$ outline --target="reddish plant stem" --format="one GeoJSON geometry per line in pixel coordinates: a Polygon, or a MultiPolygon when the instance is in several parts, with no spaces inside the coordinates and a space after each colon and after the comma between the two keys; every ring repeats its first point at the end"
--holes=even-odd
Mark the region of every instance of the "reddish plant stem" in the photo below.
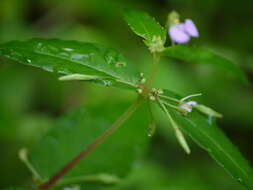
{"type": "Polygon", "coordinates": [[[111,127],[106,130],[103,134],[97,137],[97,138],[75,157],[60,170],[53,176],[47,181],[39,186],[39,189],[43,190],[47,190],[48,189],[57,183],[60,178],[61,178],[80,161],[84,158],[93,150],[99,145],[103,142],[117,129],[133,114],[141,103],[143,99],[142,99],[139,97],[120,117],[113,123],[111,127]]]}

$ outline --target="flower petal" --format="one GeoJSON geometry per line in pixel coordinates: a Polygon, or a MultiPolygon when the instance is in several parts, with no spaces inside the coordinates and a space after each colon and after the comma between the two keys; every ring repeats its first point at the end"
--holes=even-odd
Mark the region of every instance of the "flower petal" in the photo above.
{"type": "Polygon", "coordinates": [[[199,33],[197,28],[196,27],[194,23],[191,19],[186,19],[184,23],[184,29],[186,33],[193,37],[199,37],[199,33]]]}
{"type": "Polygon", "coordinates": [[[187,102],[187,105],[192,106],[193,106],[197,105],[197,102],[195,101],[191,101],[187,102]]]}
{"type": "Polygon", "coordinates": [[[190,40],[190,38],[188,34],[184,31],[184,25],[182,24],[178,24],[174,25],[169,28],[169,32],[170,38],[174,41],[179,44],[186,43],[190,40]]]}

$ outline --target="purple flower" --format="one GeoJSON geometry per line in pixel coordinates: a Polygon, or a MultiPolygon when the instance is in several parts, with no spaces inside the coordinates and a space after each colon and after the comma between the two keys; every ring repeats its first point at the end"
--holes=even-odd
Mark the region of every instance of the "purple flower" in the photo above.
{"type": "Polygon", "coordinates": [[[170,26],[169,32],[169,36],[170,34],[171,39],[177,43],[181,44],[182,43],[186,43],[190,40],[190,36],[184,31],[184,24],[178,23],[180,24],[176,24],[171,27],[170,26]]]}
{"type": "Polygon", "coordinates": [[[186,19],[184,23],[184,28],[185,32],[189,34],[190,36],[195,37],[199,37],[199,33],[195,25],[191,19],[186,19]]]}
{"type": "Polygon", "coordinates": [[[186,19],[184,23],[179,23],[175,24],[170,27],[168,32],[170,37],[171,37],[172,41],[177,42],[175,43],[181,44],[189,42],[191,37],[199,37],[199,34],[197,29],[195,25],[191,19],[186,19]]]}

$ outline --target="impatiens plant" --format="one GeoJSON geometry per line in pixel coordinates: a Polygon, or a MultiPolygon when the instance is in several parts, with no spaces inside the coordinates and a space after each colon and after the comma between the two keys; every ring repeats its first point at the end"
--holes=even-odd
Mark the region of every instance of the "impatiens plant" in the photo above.
{"type": "Polygon", "coordinates": [[[238,181],[250,189],[253,189],[253,172],[246,160],[230,141],[216,125],[216,120],[223,116],[209,107],[198,103],[194,98],[202,94],[194,94],[183,97],[168,89],[154,88],[153,83],[159,63],[161,58],[180,59],[191,63],[206,64],[213,64],[233,73],[239,78],[245,80],[243,72],[235,65],[228,60],[203,47],[192,47],[188,45],[175,45],[189,42],[191,37],[199,37],[199,33],[193,21],[189,19],[181,22],[176,11],[169,14],[168,21],[165,28],[145,12],[130,10],[126,10],[124,15],[126,21],[135,34],[141,36],[154,58],[149,77],[135,71],[134,66],[121,54],[117,51],[99,44],[53,39],[32,39],[25,41],[13,41],[0,45],[0,55],[20,63],[37,67],[60,75],[59,80],[63,81],[76,80],[96,83],[111,87],[122,88],[136,93],[136,100],[121,114],[117,120],[113,122],[113,117],[108,115],[107,112],[117,117],[118,113],[113,113],[113,105],[101,105],[101,115],[93,110],[79,109],[59,119],[55,126],[32,150],[22,149],[19,154],[20,158],[32,172],[35,183],[33,188],[44,189],[64,187],[74,184],[86,183],[86,189],[98,189],[108,184],[119,184],[129,172],[134,162],[139,159],[141,154],[146,148],[148,137],[154,133],[155,127],[151,104],[156,105],[163,111],[168,119],[168,125],[173,128],[178,141],[187,154],[191,152],[184,135],[190,137],[238,181]],[[143,118],[143,126],[134,126],[137,118],[143,118]],[[172,46],[166,46],[166,37],[169,33],[172,46]],[[150,122],[149,135],[146,135],[146,122],[150,122]],[[111,148],[117,141],[117,146],[112,150],[111,148]]]}

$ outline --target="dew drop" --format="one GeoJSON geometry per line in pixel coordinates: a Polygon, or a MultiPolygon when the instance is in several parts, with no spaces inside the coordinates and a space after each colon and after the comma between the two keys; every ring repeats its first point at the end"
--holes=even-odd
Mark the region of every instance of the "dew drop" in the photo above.
{"type": "Polygon", "coordinates": [[[60,52],[59,55],[65,57],[70,57],[70,54],[66,52],[60,52]]]}
{"type": "Polygon", "coordinates": [[[112,50],[108,50],[105,55],[104,57],[106,62],[109,64],[111,64],[116,63],[118,58],[116,57],[118,56],[117,52],[116,52],[112,50]]]}
{"type": "Polygon", "coordinates": [[[38,43],[36,47],[37,49],[41,49],[43,45],[42,43],[38,43]]]}
{"type": "Polygon", "coordinates": [[[154,135],[156,128],[156,126],[154,121],[151,121],[148,128],[148,137],[152,137],[154,135]]]}
{"type": "Polygon", "coordinates": [[[89,54],[84,54],[76,53],[72,53],[71,55],[71,59],[74,60],[83,61],[84,62],[91,61],[91,55],[89,54]]]}
{"type": "Polygon", "coordinates": [[[241,178],[237,178],[237,179],[241,184],[243,180],[241,178]]]}
{"type": "Polygon", "coordinates": [[[70,52],[68,51],[73,51],[73,49],[71,48],[63,48],[63,50],[67,51],[70,52]]]}
{"type": "Polygon", "coordinates": [[[112,82],[108,80],[102,80],[104,86],[111,86],[112,84],[112,82]]]}
{"type": "Polygon", "coordinates": [[[52,54],[59,54],[57,53],[62,52],[62,50],[56,47],[52,46],[48,44],[38,43],[35,50],[40,52],[52,54]]]}
{"type": "Polygon", "coordinates": [[[33,62],[29,59],[25,60],[29,63],[33,62]]]}

